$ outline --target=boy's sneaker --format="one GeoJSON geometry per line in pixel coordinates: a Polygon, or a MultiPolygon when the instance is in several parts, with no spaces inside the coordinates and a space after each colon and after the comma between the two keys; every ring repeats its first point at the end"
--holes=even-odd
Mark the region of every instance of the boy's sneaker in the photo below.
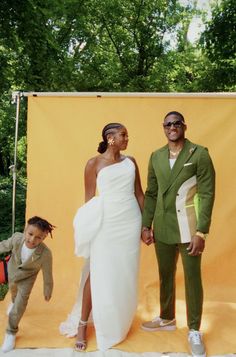
{"type": "Polygon", "coordinates": [[[166,320],[159,317],[157,317],[150,321],[142,323],[141,328],[146,331],[171,331],[176,329],[176,320],[174,319],[170,320],[166,320]]]}
{"type": "Polygon", "coordinates": [[[194,330],[190,330],[188,336],[189,345],[191,350],[192,355],[195,357],[206,357],[206,354],[204,344],[202,340],[202,333],[198,331],[194,330]]]}
{"type": "Polygon", "coordinates": [[[5,336],[4,341],[2,345],[2,348],[1,348],[3,352],[8,352],[14,349],[15,347],[15,343],[16,335],[6,333],[5,336]]]}

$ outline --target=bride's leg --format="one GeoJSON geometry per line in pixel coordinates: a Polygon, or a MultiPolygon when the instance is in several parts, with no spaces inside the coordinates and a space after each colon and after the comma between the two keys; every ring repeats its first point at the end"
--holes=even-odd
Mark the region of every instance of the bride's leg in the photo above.
{"type": "Polygon", "coordinates": [[[84,286],[82,304],[81,314],[81,318],[83,321],[87,321],[92,308],[91,292],[90,281],[90,273],[89,275],[84,286]]]}
{"type": "Polygon", "coordinates": [[[86,282],[84,286],[82,303],[81,318],[79,322],[78,330],[76,339],[75,348],[78,351],[82,351],[86,349],[87,345],[86,335],[87,329],[87,323],[92,306],[91,295],[90,279],[90,275],[89,275],[86,282]]]}

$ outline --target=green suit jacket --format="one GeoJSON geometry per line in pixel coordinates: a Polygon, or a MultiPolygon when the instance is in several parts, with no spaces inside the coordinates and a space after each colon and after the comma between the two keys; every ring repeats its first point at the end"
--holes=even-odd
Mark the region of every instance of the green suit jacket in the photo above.
{"type": "Polygon", "coordinates": [[[168,145],[152,153],[149,163],[147,189],[145,193],[145,198],[143,214],[143,225],[150,228],[153,222],[154,235],[156,239],[168,244],[183,243],[191,242],[191,237],[198,231],[208,234],[211,221],[211,217],[214,200],[215,186],[215,173],[211,158],[210,158],[207,148],[192,143],[185,138],[185,143],[172,169],[170,167],[168,145]]]}

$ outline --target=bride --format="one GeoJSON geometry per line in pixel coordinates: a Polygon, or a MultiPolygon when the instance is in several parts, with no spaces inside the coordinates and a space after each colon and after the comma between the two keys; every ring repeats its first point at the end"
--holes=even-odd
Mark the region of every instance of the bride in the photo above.
{"type": "Polygon", "coordinates": [[[60,325],[60,332],[70,337],[76,335],[75,349],[81,351],[87,348],[86,330],[89,317],[92,311],[93,321],[95,329],[98,349],[104,351],[125,339],[133,320],[137,303],[137,284],[140,248],[141,214],[144,197],[141,185],[138,167],[133,157],[121,155],[120,151],[127,149],[128,139],[128,130],[120,123],[110,123],[103,128],[102,135],[103,140],[99,145],[98,150],[100,154],[90,159],[87,163],[85,169],[85,204],[78,210],[74,219],[75,239],[75,254],[86,258],[85,265],[82,274],[77,302],[67,320],[60,325]],[[97,188],[99,196],[94,196],[97,188]]]}

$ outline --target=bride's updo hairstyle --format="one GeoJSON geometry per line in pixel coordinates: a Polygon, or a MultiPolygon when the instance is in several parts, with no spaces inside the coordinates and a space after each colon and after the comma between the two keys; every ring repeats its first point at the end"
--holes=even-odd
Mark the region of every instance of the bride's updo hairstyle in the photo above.
{"type": "Polygon", "coordinates": [[[102,131],[102,135],[103,141],[100,142],[98,147],[97,151],[102,154],[103,153],[107,150],[108,143],[107,139],[107,135],[114,132],[114,129],[119,129],[125,127],[122,124],[118,123],[109,123],[104,127],[102,131]]]}

